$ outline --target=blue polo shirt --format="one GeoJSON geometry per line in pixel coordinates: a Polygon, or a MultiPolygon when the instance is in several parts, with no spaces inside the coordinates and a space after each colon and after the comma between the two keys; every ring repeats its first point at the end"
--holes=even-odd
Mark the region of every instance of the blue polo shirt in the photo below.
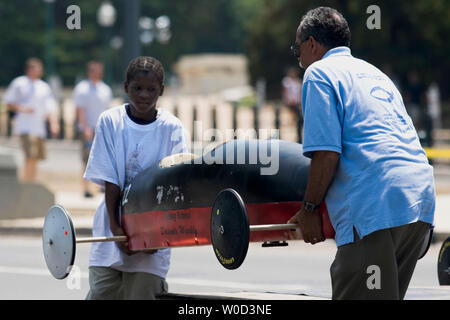
{"type": "Polygon", "coordinates": [[[346,244],[354,241],[353,226],[361,238],[375,231],[407,224],[420,220],[432,224],[434,219],[435,199],[433,168],[429,164],[411,120],[406,111],[401,95],[391,80],[376,67],[360,59],[353,57],[348,47],[340,47],[329,50],[322,59],[312,64],[305,72],[302,97],[304,122],[304,134],[303,149],[304,155],[311,158],[314,151],[323,150],[333,151],[341,154],[336,173],[325,198],[332,224],[336,232],[336,241],[338,246],[346,244]]]}

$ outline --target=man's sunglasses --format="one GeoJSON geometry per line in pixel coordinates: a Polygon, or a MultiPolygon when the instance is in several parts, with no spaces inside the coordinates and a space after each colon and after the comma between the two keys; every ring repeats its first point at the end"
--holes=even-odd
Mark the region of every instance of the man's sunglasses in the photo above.
{"type": "Polygon", "coordinates": [[[297,43],[293,43],[290,48],[291,51],[294,56],[294,57],[299,58],[300,56],[300,48],[298,44],[297,43]]]}

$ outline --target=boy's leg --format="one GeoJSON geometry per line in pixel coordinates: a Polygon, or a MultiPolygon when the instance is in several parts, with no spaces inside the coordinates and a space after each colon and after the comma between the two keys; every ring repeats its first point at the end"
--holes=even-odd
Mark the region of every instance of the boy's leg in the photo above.
{"type": "Polygon", "coordinates": [[[168,285],[164,278],[148,273],[138,272],[129,273],[125,272],[123,274],[123,284],[124,294],[123,296],[125,300],[154,300],[159,295],[168,292],[168,285]]]}
{"type": "Polygon", "coordinates": [[[87,295],[86,300],[113,300],[122,299],[122,272],[111,268],[105,267],[89,267],[89,280],[90,290],[87,295]]]}

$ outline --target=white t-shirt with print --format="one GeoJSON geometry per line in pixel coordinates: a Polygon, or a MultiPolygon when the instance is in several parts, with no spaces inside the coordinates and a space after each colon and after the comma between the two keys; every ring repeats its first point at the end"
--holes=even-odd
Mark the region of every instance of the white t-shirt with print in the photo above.
{"type": "Polygon", "coordinates": [[[95,128],[98,119],[101,113],[109,108],[112,100],[112,91],[110,87],[102,81],[95,84],[89,80],[81,80],[75,87],[73,93],[73,99],[76,107],[84,110],[87,124],[91,129],[95,128]]]}
{"type": "Polygon", "coordinates": [[[44,139],[46,135],[46,119],[48,115],[57,111],[57,104],[49,85],[41,79],[33,80],[24,75],[14,79],[6,90],[3,100],[4,104],[16,104],[33,109],[33,113],[27,113],[17,112],[14,123],[14,133],[17,135],[30,134],[44,139]]]}
{"type": "MultiPolygon", "coordinates": [[[[95,130],[95,135],[84,178],[88,180],[103,186],[106,181],[117,185],[123,190],[137,174],[149,167],[159,163],[161,159],[172,154],[188,151],[187,140],[180,120],[165,110],[159,108],[157,119],[150,124],[142,125],[133,122],[128,116],[124,105],[104,111],[100,117],[95,130]]],[[[170,257],[170,249],[159,250],[154,254],[139,253],[129,256],[122,252],[114,242],[92,243],[89,266],[111,267],[124,272],[142,272],[151,273],[165,278],[169,269],[170,257]]],[[[94,217],[93,232],[93,237],[106,236],[112,236],[104,199],[98,208],[94,217]]]]}

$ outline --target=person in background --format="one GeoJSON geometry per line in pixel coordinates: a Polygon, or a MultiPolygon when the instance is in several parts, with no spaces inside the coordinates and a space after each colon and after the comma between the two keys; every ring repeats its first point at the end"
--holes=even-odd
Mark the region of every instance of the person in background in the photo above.
{"type": "Polygon", "coordinates": [[[291,113],[296,120],[298,140],[300,144],[302,140],[302,127],[303,121],[301,107],[302,85],[302,81],[300,77],[297,68],[292,68],[292,67],[288,69],[286,76],[282,79],[282,96],[283,102],[289,109],[291,113]]]}
{"type": "Polygon", "coordinates": [[[43,65],[40,59],[36,58],[31,58],[26,61],[25,74],[14,79],[7,89],[4,97],[4,101],[9,111],[15,113],[14,129],[14,133],[20,137],[22,147],[25,157],[25,163],[23,180],[28,181],[34,181],[37,174],[37,165],[38,161],[46,159],[45,139],[47,135],[46,123],[48,119],[52,137],[56,137],[59,132],[59,125],[57,115],[57,103],[49,85],[41,79],[43,72],[43,65]]]}
{"type": "Polygon", "coordinates": [[[405,87],[406,103],[406,107],[413,121],[414,125],[416,129],[420,129],[423,127],[422,122],[423,118],[422,118],[424,106],[424,98],[425,88],[422,83],[420,79],[418,71],[410,71],[407,76],[407,82],[405,87]]]}
{"type": "MultiPolygon", "coordinates": [[[[83,167],[83,173],[85,170],[94,136],[94,130],[98,119],[101,113],[110,107],[113,97],[111,88],[107,84],[102,81],[104,69],[103,64],[97,61],[92,61],[87,64],[87,79],[81,81],[75,86],[73,94],[73,99],[76,106],[77,114],[78,128],[81,133],[81,144],[83,167]]],[[[94,196],[89,189],[89,182],[83,178],[82,182],[83,186],[84,196],[88,198],[94,196]]]]}
{"type": "Polygon", "coordinates": [[[437,82],[432,82],[429,87],[427,91],[427,99],[428,111],[432,120],[433,124],[433,128],[437,129],[441,129],[442,127],[442,119],[441,102],[440,91],[439,86],[437,82]]]}

